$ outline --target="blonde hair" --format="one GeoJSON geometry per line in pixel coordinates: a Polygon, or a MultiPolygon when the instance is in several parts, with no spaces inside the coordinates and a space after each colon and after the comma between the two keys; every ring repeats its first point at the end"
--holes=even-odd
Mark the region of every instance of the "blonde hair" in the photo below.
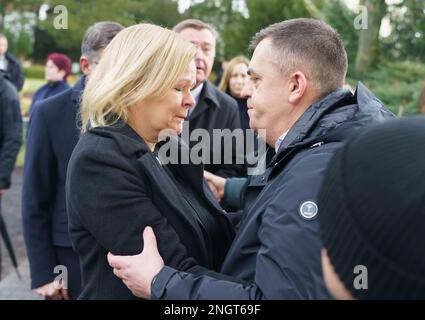
{"type": "Polygon", "coordinates": [[[248,68],[249,64],[249,60],[246,57],[242,56],[237,56],[230,60],[227,66],[224,71],[222,78],[219,85],[219,89],[225,92],[227,92],[229,88],[229,82],[233,72],[233,70],[235,66],[241,63],[245,64],[248,68]]]}
{"type": "Polygon", "coordinates": [[[195,46],[181,38],[173,31],[151,24],[139,24],[124,29],[116,35],[104,51],[99,63],[93,71],[84,90],[81,109],[82,132],[90,128],[111,126],[119,120],[128,122],[128,108],[145,99],[161,97],[176,83],[196,54],[195,46]]]}

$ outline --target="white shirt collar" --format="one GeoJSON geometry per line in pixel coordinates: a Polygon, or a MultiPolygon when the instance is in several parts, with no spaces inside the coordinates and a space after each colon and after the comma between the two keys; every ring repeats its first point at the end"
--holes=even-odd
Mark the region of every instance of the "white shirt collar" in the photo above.
{"type": "Polygon", "coordinates": [[[199,99],[199,98],[204,85],[204,83],[202,83],[191,91],[192,96],[193,96],[196,101],[197,104],[199,99]]]}
{"type": "Polygon", "coordinates": [[[278,150],[281,144],[289,131],[289,130],[285,132],[278,138],[278,139],[275,144],[275,153],[278,153],[278,150]]]}
{"type": "Polygon", "coordinates": [[[204,83],[201,84],[192,90],[191,89],[191,93],[196,102],[196,104],[192,107],[189,109],[188,114],[189,115],[191,114],[196,106],[196,105],[199,101],[200,95],[204,85],[204,83]]]}

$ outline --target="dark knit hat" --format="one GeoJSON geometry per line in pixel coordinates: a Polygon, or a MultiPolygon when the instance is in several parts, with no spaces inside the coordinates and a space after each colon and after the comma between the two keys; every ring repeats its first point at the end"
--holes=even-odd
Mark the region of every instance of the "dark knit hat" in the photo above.
{"type": "Polygon", "coordinates": [[[334,269],[345,286],[354,297],[360,299],[425,299],[425,116],[395,120],[369,127],[360,131],[336,153],[329,166],[319,198],[319,218],[322,240],[334,269]],[[367,267],[367,289],[355,288],[354,280],[359,274],[353,271],[358,265],[367,267]]]}
{"type": "Polygon", "coordinates": [[[65,54],[57,53],[52,53],[48,55],[47,60],[51,60],[58,68],[60,70],[66,71],[65,72],[64,80],[66,80],[71,71],[72,63],[71,59],[66,55],[65,54]]]}

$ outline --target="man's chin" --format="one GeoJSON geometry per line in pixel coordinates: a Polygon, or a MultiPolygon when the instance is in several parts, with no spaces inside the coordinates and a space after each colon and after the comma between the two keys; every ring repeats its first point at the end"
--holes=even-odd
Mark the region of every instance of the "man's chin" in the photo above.
{"type": "Polygon", "coordinates": [[[196,80],[197,86],[201,84],[202,83],[204,83],[207,79],[207,77],[206,77],[204,72],[203,71],[201,72],[197,71],[196,78],[196,80]]]}

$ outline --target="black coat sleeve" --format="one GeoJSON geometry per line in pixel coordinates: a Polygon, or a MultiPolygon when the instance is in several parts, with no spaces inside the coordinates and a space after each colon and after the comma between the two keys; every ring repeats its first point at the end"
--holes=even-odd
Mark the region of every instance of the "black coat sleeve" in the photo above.
{"type": "Polygon", "coordinates": [[[48,125],[44,116],[43,108],[35,108],[28,127],[27,142],[23,180],[22,211],[24,235],[28,257],[30,262],[31,280],[31,288],[37,288],[54,280],[54,267],[58,264],[55,253],[52,237],[52,207],[55,197],[57,174],[57,163],[52,147],[48,130],[48,125]]]}
{"type": "Polygon", "coordinates": [[[5,89],[1,95],[0,105],[2,116],[0,119],[1,123],[2,132],[0,132],[0,149],[0,189],[7,189],[10,185],[10,179],[22,141],[22,121],[19,100],[16,92],[11,87],[5,89]]]}
{"type": "Polygon", "coordinates": [[[21,91],[23,87],[24,83],[24,74],[21,68],[20,64],[17,64],[16,77],[16,86],[18,91],[21,91]]]}

